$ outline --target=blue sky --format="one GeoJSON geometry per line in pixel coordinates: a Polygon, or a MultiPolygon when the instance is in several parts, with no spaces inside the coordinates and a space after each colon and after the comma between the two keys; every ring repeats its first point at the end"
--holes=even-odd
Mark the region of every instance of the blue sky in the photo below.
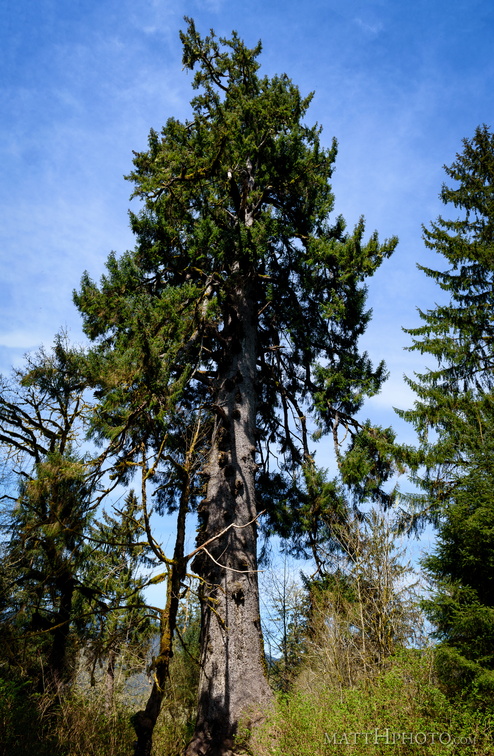
{"type": "Polygon", "coordinates": [[[421,241],[421,227],[442,212],[438,196],[444,177],[442,166],[451,163],[464,137],[471,137],[478,123],[494,126],[494,4],[488,0],[415,0],[414,4],[391,0],[306,0],[304,4],[290,0],[238,2],[234,0],[19,0],[3,3],[0,13],[1,86],[0,141],[1,179],[0,370],[5,373],[28,350],[50,343],[60,327],[67,327],[74,341],[82,341],[79,316],[70,299],[85,269],[98,278],[110,250],[121,252],[134,245],[127,221],[131,185],[122,178],[131,169],[132,151],[145,149],[149,128],[159,128],[169,116],[186,118],[191,95],[191,74],[182,70],[179,29],[185,27],[183,15],[193,16],[201,33],[213,28],[226,37],[235,28],[250,46],[263,39],[262,71],[267,74],[286,72],[304,93],[316,91],[307,121],[321,123],[326,144],[336,135],[339,145],[334,182],[336,209],[352,226],[363,213],[369,233],[377,228],[382,238],[397,234],[401,244],[369,284],[369,302],[375,314],[364,343],[374,361],[385,359],[392,374],[381,395],[368,402],[365,412],[377,422],[396,425],[402,439],[413,440],[412,431],[397,420],[391,407],[409,407],[414,397],[403,383],[402,374],[424,369],[423,357],[403,351],[410,338],[400,329],[418,324],[416,307],[432,307],[438,292],[416,268],[416,262],[438,265],[421,241]]]}

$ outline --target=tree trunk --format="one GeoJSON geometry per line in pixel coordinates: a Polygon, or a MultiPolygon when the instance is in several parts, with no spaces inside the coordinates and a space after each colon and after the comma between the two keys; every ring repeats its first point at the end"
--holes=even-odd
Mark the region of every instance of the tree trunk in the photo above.
{"type": "Polygon", "coordinates": [[[114,649],[109,649],[108,658],[105,676],[105,711],[108,716],[113,712],[115,685],[115,667],[117,655],[114,649]]]}
{"type": "Polygon", "coordinates": [[[207,472],[209,477],[206,498],[199,507],[201,521],[199,544],[209,542],[194,560],[193,566],[202,579],[201,671],[199,685],[198,712],[194,737],[186,749],[185,756],[226,756],[233,753],[234,741],[239,725],[249,727],[260,719],[272,696],[266,676],[258,597],[256,506],[254,484],[256,468],[255,459],[257,328],[257,305],[248,295],[248,282],[243,277],[231,297],[229,312],[222,335],[225,339],[224,358],[219,367],[215,409],[217,414],[207,472]],[[231,526],[220,538],[214,537],[231,526]]]}
{"type": "MultiPolygon", "coordinates": [[[[179,603],[180,588],[186,574],[186,562],[184,555],[185,531],[190,492],[190,469],[193,463],[195,449],[193,441],[186,454],[186,459],[183,469],[183,477],[177,524],[177,532],[172,563],[168,567],[166,602],[165,607],[161,613],[160,624],[160,640],[159,651],[153,665],[154,681],[145,709],[137,712],[132,719],[133,724],[137,739],[134,743],[134,756],[150,756],[152,748],[153,733],[161,708],[166,686],[169,682],[169,671],[170,663],[173,653],[173,640],[176,626],[179,603]]],[[[146,477],[143,473],[143,487],[142,491],[143,503],[146,498],[146,477]]]]}
{"type": "Polygon", "coordinates": [[[57,585],[60,595],[58,610],[53,620],[52,641],[48,661],[48,688],[54,692],[58,692],[71,681],[73,670],[69,668],[67,659],[68,643],[72,614],[72,603],[74,588],[74,581],[72,575],[63,575],[57,580],[57,585]]]}

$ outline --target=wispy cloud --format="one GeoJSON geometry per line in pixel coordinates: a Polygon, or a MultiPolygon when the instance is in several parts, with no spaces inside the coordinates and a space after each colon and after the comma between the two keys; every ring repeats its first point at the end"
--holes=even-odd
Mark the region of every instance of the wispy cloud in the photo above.
{"type": "Polygon", "coordinates": [[[382,22],[371,22],[363,20],[361,17],[357,17],[353,20],[355,24],[366,33],[376,37],[379,33],[383,30],[384,26],[382,22]]]}
{"type": "MultiPolygon", "coordinates": [[[[307,120],[321,122],[326,145],[335,134],[340,142],[333,184],[337,209],[353,224],[364,213],[370,233],[376,227],[382,237],[397,233],[401,245],[369,284],[369,304],[375,312],[364,344],[374,362],[384,357],[392,374],[389,382],[368,408],[386,420],[392,416],[392,406],[410,406],[410,391],[403,385],[402,374],[424,369],[420,357],[402,351],[410,339],[400,330],[417,324],[416,306],[432,307],[437,293],[414,264],[430,261],[421,241],[421,223],[428,223],[441,210],[437,197],[443,179],[442,164],[451,162],[462,141],[480,121],[494,124],[492,30],[480,14],[468,14],[465,4],[420,3],[413,8],[387,0],[342,3],[307,0],[303,9],[294,0],[252,1],[247,15],[238,4],[215,0],[109,0],[86,7],[49,0],[17,0],[9,27],[0,31],[8,75],[3,77],[0,139],[2,223],[0,229],[0,348],[3,362],[42,341],[47,344],[62,325],[80,335],[80,322],[70,297],[85,268],[98,279],[110,250],[121,252],[134,244],[127,223],[128,198],[132,187],[121,178],[131,169],[132,149],[145,149],[149,127],[159,128],[169,116],[187,118],[191,93],[191,73],[182,71],[179,29],[184,27],[183,15],[194,15],[199,30],[206,33],[212,25],[222,35],[236,28],[250,45],[263,37],[262,71],[288,73],[304,92],[317,90],[307,120]]],[[[479,4],[488,16],[488,3],[479,4]]]]}
{"type": "Polygon", "coordinates": [[[37,347],[48,340],[51,341],[54,334],[37,330],[34,328],[23,330],[13,330],[5,332],[0,332],[0,347],[4,347],[19,350],[30,350],[37,347]]]}

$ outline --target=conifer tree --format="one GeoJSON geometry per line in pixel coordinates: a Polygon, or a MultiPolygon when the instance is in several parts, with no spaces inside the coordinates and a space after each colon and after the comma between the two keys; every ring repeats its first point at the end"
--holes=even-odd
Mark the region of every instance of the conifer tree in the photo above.
{"type": "Polygon", "coordinates": [[[426,473],[416,479],[426,493],[425,501],[417,496],[418,514],[423,502],[432,520],[442,498],[446,501],[460,469],[469,467],[469,448],[481,441],[490,410],[490,395],[493,385],[492,375],[494,322],[493,310],[494,288],[494,137],[485,125],[477,129],[474,138],[464,140],[464,149],[451,166],[445,168],[447,176],[455,182],[452,186],[443,185],[440,195],[441,200],[459,211],[458,217],[451,219],[438,218],[424,233],[425,246],[444,257],[447,265],[445,270],[419,266],[427,276],[436,282],[450,300],[420,314],[424,325],[407,331],[415,341],[410,349],[432,357],[437,365],[407,381],[418,396],[414,409],[398,413],[413,424],[418,432],[420,444],[420,460],[426,473]]]}
{"type": "Polygon", "coordinates": [[[84,535],[88,528],[98,474],[94,467],[86,464],[77,452],[77,442],[84,423],[85,401],[83,396],[85,384],[78,366],[80,355],[77,350],[70,349],[64,337],[58,336],[51,353],[41,349],[36,355],[29,357],[25,368],[16,370],[11,381],[3,379],[0,389],[0,444],[11,465],[17,479],[11,491],[5,491],[2,496],[4,507],[3,530],[5,539],[3,556],[14,582],[10,587],[10,597],[4,617],[13,630],[17,627],[29,637],[37,635],[39,650],[45,654],[45,682],[55,687],[70,680],[69,637],[72,619],[72,607],[78,572],[85,559],[84,535]]]}
{"type": "Polygon", "coordinates": [[[456,212],[452,219],[440,218],[424,231],[425,246],[443,256],[446,269],[422,268],[445,292],[447,301],[421,314],[423,325],[409,331],[414,340],[413,349],[435,360],[436,365],[409,382],[418,397],[414,409],[399,413],[413,423],[418,433],[420,444],[415,462],[417,472],[414,478],[423,491],[412,498],[412,517],[417,522],[426,516],[439,526],[438,548],[424,563],[436,583],[436,596],[425,604],[430,617],[436,626],[438,637],[451,649],[449,678],[462,677],[461,670],[471,679],[477,675],[471,663],[476,660],[490,670],[493,666],[490,648],[492,638],[491,623],[494,607],[492,591],[494,547],[491,533],[492,493],[494,486],[492,462],[494,332],[494,136],[486,126],[480,126],[472,139],[463,139],[463,150],[445,171],[452,184],[443,186],[439,197],[456,212]]]}
{"type": "Polygon", "coordinates": [[[2,567],[7,595],[1,603],[1,618],[13,642],[7,652],[9,665],[40,681],[40,686],[56,690],[72,681],[77,640],[84,637],[90,623],[87,617],[109,609],[101,600],[102,590],[86,577],[100,559],[93,545],[88,543],[95,511],[109,490],[102,483],[104,453],[95,458],[83,457],[80,450],[88,423],[87,383],[83,373],[84,359],[80,350],[70,347],[65,336],[58,336],[51,351],[42,349],[27,358],[25,367],[16,369],[11,380],[0,379],[0,446],[12,469],[12,480],[1,496],[2,567]],[[78,615],[83,595],[85,602],[85,622],[78,615]]]}
{"type": "MultiPolygon", "coordinates": [[[[423,560],[423,565],[432,582],[433,591],[431,597],[422,603],[435,629],[435,634],[440,643],[436,653],[437,666],[442,681],[449,693],[467,697],[475,691],[478,704],[484,699],[491,707],[494,693],[494,531],[493,527],[494,517],[494,445],[491,430],[494,417],[491,412],[489,427],[484,427],[484,439],[469,450],[468,468],[459,470],[449,495],[443,502],[437,542],[432,554],[423,560]]],[[[479,433],[479,427],[474,420],[474,432],[479,433]]]]}
{"type": "Polygon", "coordinates": [[[239,722],[254,722],[271,695],[265,676],[258,599],[256,536],[258,512],[266,504],[272,513],[304,488],[304,471],[313,464],[307,420],[312,417],[322,431],[361,439],[358,458],[350,466],[354,483],[361,483],[370,468],[378,431],[353,419],[366,397],[378,391],[385,376],[384,365],[374,367],[356,345],[368,322],[364,281],[395,248],[396,239],[380,244],[376,233],[365,243],[363,220],[349,233],[341,216],[330,222],[333,200],[330,184],[337,144],[325,149],[320,141],[320,128],[303,124],[312,97],[303,97],[287,76],[262,77],[258,74],[261,45],[249,50],[234,32],[231,38],[201,37],[190,19],[182,36],[184,67],[195,71],[190,119],[183,123],[171,117],[160,132],[150,131],[148,151],[136,153],[130,178],[144,207],[130,219],[138,241],[134,250],[108,259],[108,272],[97,286],[86,273],[76,299],[88,336],[96,342],[93,352],[95,379],[101,402],[94,421],[99,433],[120,434],[130,452],[137,447],[137,436],[158,448],[174,450],[175,427],[200,411],[212,419],[206,461],[191,491],[190,507],[196,503],[200,487],[198,551],[192,565],[202,584],[201,674],[196,732],[186,754],[230,754],[239,722]]]}

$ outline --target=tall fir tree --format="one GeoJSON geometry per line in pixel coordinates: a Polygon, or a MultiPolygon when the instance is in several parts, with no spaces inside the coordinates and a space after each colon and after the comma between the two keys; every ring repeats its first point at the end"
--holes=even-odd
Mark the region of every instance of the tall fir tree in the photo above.
{"type": "Polygon", "coordinates": [[[472,432],[477,438],[463,438],[463,454],[468,445],[468,467],[462,467],[452,482],[450,494],[443,502],[437,542],[433,553],[423,560],[423,565],[432,582],[433,591],[431,597],[423,603],[428,617],[434,626],[439,645],[436,651],[437,666],[441,680],[450,694],[467,698],[475,694],[476,703],[492,706],[494,699],[494,497],[494,444],[492,430],[494,420],[493,407],[480,426],[478,415],[472,419],[472,432]]]}
{"type": "MultiPolygon", "coordinates": [[[[75,300],[83,316],[86,333],[95,341],[94,366],[101,404],[94,422],[100,433],[120,434],[131,451],[139,434],[158,447],[173,446],[177,424],[201,411],[212,419],[205,466],[201,468],[203,497],[198,506],[199,520],[198,550],[192,565],[202,584],[201,673],[196,731],[186,754],[231,754],[239,721],[254,722],[271,697],[265,674],[258,599],[256,540],[258,510],[267,505],[274,522],[278,505],[283,509],[304,487],[304,474],[314,466],[308,427],[309,417],[336,439],[347,433],[359,441],[348,470],[353,483],[366,487],[363,478],[373,478],[378,430],[353,419],[366,397],[378,391],[386,375],[383,364],[373,368],[367,355],[359,352],[357,343],[369,320],[364,281],[395,248],[396,239],[380,244],[376,233],[365,243],[363,219],[349,234],[341,217],[328,221],[334,204],[330,184],[337,144],[326,150],[320,143],[320,128],[302,123],[312,97],[303,98],[287,76],[259,77],[260,44],[249,50],[234,32],[231,38],[201,37],[189,18],[187,31],[182,34],[184,68],[195,71],[191,118],[183,123],[171,117],[160,133],[150,132],[148,151],[136,153],[130,179],[144,208],[130,219],[138,244],[119,259],[112,255],[99,286],[86,274],[75,300]]],[[[195,482],[191,506],[202,488],[195,482]]]]}
{"type": "MultiPolygon", "coordinates": [[[[474,434],[475,442],[482,437],[484,399],[488,401],[493,385],[492,373],[494,322],[493,309],[494,257],[493,253],[494,231],[494,138],[485,125],[477,129],[473,140],[464,139],[464,150],[450,167],[444,167],[448,177],[456,183],[451,187],[444,185],[439,196],[444,204],[452,205],[461,212],[456,219],[439,219],[423,232],[426,246],[444,257],[449,267],[441,271],[419,265],[426,275],[437,283],[450,300],[420,314],[424,324],[408,331],[414,342],[410,349],[435,358],[436,366],[408,381],[418,398],[413,409],[398,413],[413,424],[418,432],[420,444],[420,458],[425,474],[416,479],[428,497],[424,502],[430,517],[441,510],[433,505],[448,495],[450,478],[454,482],[459,468],[468,465],[468,454],[463,453],[468,444],[462,443],[462,439],[472,438],[470,431],[475,424],[478,411],[478,434],[474,434]]],[[[419,495],[417,515],[423,510],[419,495]]]]}
{"type": "Polygon", "coordinates": [[[424,233],[426,247],[442,255],[447,265],[446,270],[422,269],[445,291],[447,302],[421,313],[423,325],[409,331],[414,340],[413,349],[436,360],[435,367],[409,381],[418,396],[414,409],[399,413],[413,423],[418,433],[420,444],[415,462],[417,472],[414,479],[423,491],[413,497],[412,517],[417,521],[426,517],[439,527],[438,547],[425,561],[425,566],[436,583],[436,595],[425,605],[443,644],[441,655],[446,676],[472,682],[483,665],[488,669],[493,668],[491,650],[492,637],[491,624],[494,608],[492,591],[494,547],[491,531],[494,480],[492,468],[494,331],[494,136],[485,125],[477,128],[473,138],[463,140],[463,150],[446,172],[453,185],[443,185],[440,195],[443,203],[454,207],[458,214],[452,219],[439,218],[424,233]]]}

